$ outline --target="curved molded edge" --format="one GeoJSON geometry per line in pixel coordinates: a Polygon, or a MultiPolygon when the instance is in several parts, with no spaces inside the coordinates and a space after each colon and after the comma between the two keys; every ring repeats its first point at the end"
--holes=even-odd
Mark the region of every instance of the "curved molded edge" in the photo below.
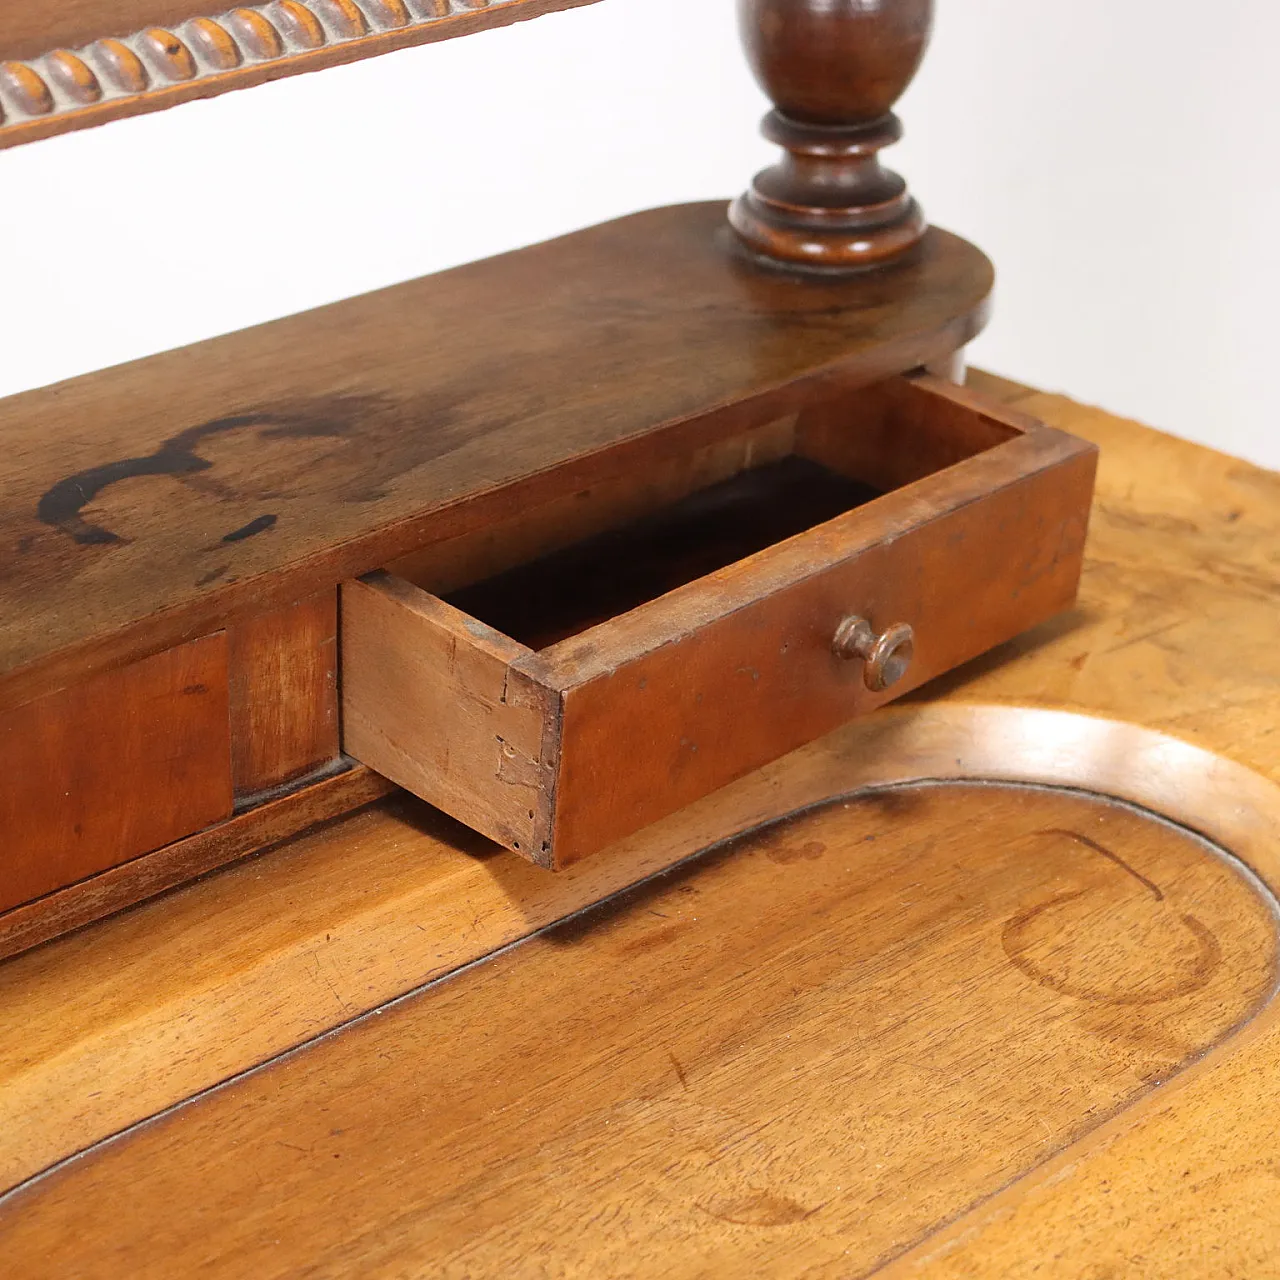
{"type": "MultiPolygon", "coordinates": [[[[10,53],[10,61],[0,61],[0,149],[14,146],[274,80],[589,4],[597,0],[280,0],[206,15],[201,5],[166,5],[177,20],[131,32],[114,24],[129,22],[138,5],[99,0],[101,36],[71,49],[55,47],[37,56],[10,53]]],[[[35,10],[51,42],[61,37],[57,22],[35,10]]],[[[17,46],[21,51],[32,42],[29,35],[17,46]]]]}
{"type": "MultiPolygon", "coordinates": [[[[1172,1196],[1172,1180],[1196,1175],[1193,1187],[1217,1182],[1231,1170],[1229,1141],[1217,1155],[1221,1167],[1196,1165],[1196,1141],[1205,1137],[1193,1112],[1178,1116],[1176,1096],[1200,1085],[1235,1098],[1240,1073],[1276,1080],[1278,1065],[1273,1040],[1280,1018],[1280,1000],[1272,998],[1217,1046],[1038,1166],[876,1270],[886,1280],[939,1275],[1010,1274],[1012,1265],[1056,1275],[1065,1255],[1044,1252],[1064,1239],[1061,1229],[1036,1233],[1034,1213],[1057,1209],[1060,1229],[1063,1206],[1044,1203],[1052,1196],[1065,1203],[1072,1222],[1072,1275],[1119,1275],[1104,1258],[1109,1243],[1140,1275],[1172,1275],[1176,1256],[1195,1275],[1250,1274],[1234,1270],[1239,1260],[1219,1252],[1214,1237],[1237,1235],[1240,1225],[1255,1226],[1258,1238],[1244,1246],[1270,1240],[1274,1225],[1254,1216],[1261,1201],[1275,1204],[1270,1182],[1204,1197],[1192,1211],[1206,1216],[1189,1220],[1175,1209],[1160,1216],[1152,1207],[1175,1199],[1185,1215],[1185,1199],[1172,1196]],[[1147,1202],[1122,1198],[1124,1189],[1107,1179],[1108,1148],[1123,1152],[1126,1134],[1141,1140],[1128,1148],[1147,1202]],[[1124,1230],[1111,1242],[1096,1237],[1103,1221],[1089,1202],[1112,1197],[1123,1205],[1124,1230]],[[984,1260],[984,1232],[1011,1229],[1020,1243],[1016,1258],[998,1240],[984,1260]],[[1217,1224],[1225,1200],[1238,1204],[1238,1221],[1217,1224]],[[1142,1125],[1162,1121],[1161,1136],[1142,1143],[1142,1125]],[[1154,1247],[1156,1238],[1171,1232],[1182,1248],[1154,1247]],[[1148,1257],[1131,1254],[1148,1242],[1153,1246],[1148,1257]]],[[[1057,712],[1015,712],[1001,717],[994,708],[956,707],[940,711],[981,713],[983,735],[997,752],[1007,747],[1029,751],[1029,771],[1074,787],[1101,790],[1168,818],[1226,848],[1276,897],[1280,878],[1280,787],[1263,776],[1212,753],[1150,730],[1057,712]]],[[[1259,1128],[1258,1164],[1266,1163],[1270,1150],[1259,1128]]],[[[979,768],[990,768],[994,761],[981,758],[979,768]]]]}
{"type": "MultiPolygon", "coordinates": [[[[372,1012],[606,897],[751,830],[817,805],[888,786],[941,780],[1007,782],[1076,789],[1128,802],[1198,833],[1240,859],[1273,895],[1280,886],[1280,786],[1220,756],[1154,731],[1066,712],[1004,707],[940,705],[887,709],[787,757],[554,878],[517,858],[484,856],[484,843],[433,817],[407,821],[386,808],[354,817],[273,856],[238,867],[0,967],[0,1018],[27,1028],[21,1052],[0,1060],[0,1191],[24,1184],[77,1152],[372,1012]]],[[[1096,1131],[1109,1130],[1142,1108],[1165,1104],[1169,1085],[1096,1131]]],[[[1274,1002],[1228,1041],[1233,1047],[1254,1027],[1277,1016],[1274,1002]]],[[[1176,1078],[1208,1069],[1228,1050],[1218,1048],[1176,1078]]]]}

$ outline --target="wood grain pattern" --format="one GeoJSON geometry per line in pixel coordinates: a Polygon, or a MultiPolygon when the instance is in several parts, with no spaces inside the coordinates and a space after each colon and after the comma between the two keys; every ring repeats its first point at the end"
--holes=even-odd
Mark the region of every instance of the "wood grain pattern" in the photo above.
{"type": "MultiPolygon", "coordinates": [[[[1110,791],[1172,816],[1236,850],[1274,888],[1280,885],[1280,754],[1276,746],[1280,660],[1274,643],[1280,480],[1269,472],[1059,398],[973,373],[982,390],[1102,446],[1099,488],[1078,608],[923,691],[721,791],[617,851],[553,877],[403,809],[376,810],[0,966],[0,1012],[25,1035],[0,1053],[0,1183],[4,1183],[523,935],[723,837],[850,788],[929,776],[1009,778],[1110,791]],[[1230,664],[1203,661],[1224,633],[1234,638],[1230,664]]],[[[946,1251],[910,1257],[911,1274],[967,1275],[1180,1276],[1265,1275],[1276,1269],[1276,1198],[1259,1154],[1267,1116],[1280,1107],[1280,1055],[1272,1006],[1234,1039],[1098,1131],[1097,1147],[1077,1143],[1037,1186],[1046,1226],[1037,1234],[1016,1187],[935,1240],[946,1251]]],[[[931,1114],[932,1133],[989,1119],[940,1104],[931,1114]]],[[[915,1077],[881,1107],[888,1117],[930,1090],[915,1077]]],[[[1047,1088],[1034,1096],[1035,1113],[1053,1126],[1058,1096],[1047,1088]]],[[[898,1188],[888,1188],[867,1211],[872,1229],[898,1188]]],[[[1132,1043],[1135,1056],[1161,1048],[1159,1039],[1132,1043]]],[[[645,1257],[646,1240],[630,1239],[635,1257],[645,1257]]],[[[784,1229],[803,1243],[804,1222],[784,1229]]],[[[620,1239],[615,1222],[594,1229],[620,1239]]]]}
{"type": "Polygon", "coordinates": [[[5,852],[0,877],[0,910],[12,907],[184,837],[231,815],[231,797],[226,638],[221,633],[162,653],[0,715],[0,832],[4,833],[5,852]]]}
{"type": "Polygon", "coordinates": [[[0,149],[286,77],[585,5],[595,0],[354,0],[282,0],[212,13],[200,0],[65,0],[35,7],[11,1],[0,8],[0,149]]]}
{"type": "Polygon", "coordinates": [[[977,250],[942,232],[932,232],[918,261],[895,272],[839,281],[802,281],[744,263],[722,235],[724,206],[710,203],[642,214],[539,246],[5,401],[7,463],[0,503],[0,653],[0,707],[19,705],[65,684],[290,602],[608,479],[776,422],[823,392],[855,388],[935,359],[964,344],[981,326],[991,285],[990,264],[977,250]]]}
{"type": "MultiPolygon", "coordinates": [[[[1099,712],[1140,705],[1143,718],[1193,742],[1208,742],[1272,779],[1280,776],[1274,728],[1280,709],[1280,676],[1273,644],[1280,526],[1280,477],[1210,450],[1197,448],[1106,415],[1073,408],[1064,398],[1022,392],[1016,400],[1030,412],[1068,413],[1087,422],[1103,450],[1103,499],[1082,601],[1090,613],[1083,636],[1055,640],[1050,661],[1013,661],[1002,684],[1011,699],[1024,698],[1039,666],[1038,700],[1060,702],[1086,681],[1099,712]],[[1196,663],[1203,644],[1225,624],[1232,639],[1232,661],[1218,666],[1196,663]]],[[[1273,1145],[1269,1118],[1280,1105],[1280,1020],[1267,1017],[1221,1055],[1213,1055],[1175,1091],[1100,1131],[1090,1143],[1057,1161],[903,1259],[894,1277],[1062,1274],[1155,1280],[1171,1275],[1197,1280],[1269,1275],[1280,1269],[1280,1221],[1271,1169],[1273,1145]]],[[[994,672],[979,672],[978,689],[992,685],[994,672]]]]}
{"type": "Polygon", "coordinates": [[[617,847],[611,854],[551,876],[517,857],[501,858],[482,838],[406,798],[364,812],[323,831],[0,966],[0,1012],[25,1034],[0,1056],[0,1189],[58,1158],[402,993],[472,961],[725,839],[852,792],[938,777],[1009,780],[1093,790],[1103,787],[1136,804],[1165,812],[1241,852],[1274,889],[1280,881],[1280,786],[1210,753],[1133,726],[1056,712],[945,703],[887,709],[737,782],[617,847]]]}
{"type": "Polygon", "coordinates": [[[1275,987],[1276,935],[1272,904],[1201,842],[1129,809],[1054,792],[937,785],[881,793],[786,820],[685,866],[96,1153],[0,1208],[8,1257],[40,1261],[36,1275],[287,1275],[305,1273],[479,1275],[850,1275],[864,1272],[1158,1083],[1250,1015],[1275,987]],[[173,1213],[175,1188],[191,1211],[173,1213]]]}
{"type": "Polygon", "coordinates": [[[248,807],[262,795],[314,772],[332,767],[340,753],[337,680],[337,592],[331,590],[244,620],[229,631],[230,695],[233,777],[238,807],[248,807]]]}

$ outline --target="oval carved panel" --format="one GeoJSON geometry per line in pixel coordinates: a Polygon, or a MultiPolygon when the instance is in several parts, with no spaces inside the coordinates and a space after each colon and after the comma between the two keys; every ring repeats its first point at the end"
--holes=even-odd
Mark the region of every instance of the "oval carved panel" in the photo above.
{"type": "Polygon", "coordinates": [[[521,1259],[544,1258],[559,1274],[640,1275],[656,1256],[671,1274],[863,1275],[1142,1097],[1251,1018],[1276,987],[1276,923],[1272,898],[1237,862],[1197,836],[1126,804],[1076,793],[1008,784],[918,783],[889,787],[792,815],[702,854],[318,1044],[98,1149],[0,1206],[9,1256],[46,1258],[65,1274],[105,1256],[134,1276],[186,1273],[200,1262],[213,1274],[278,1275],[351,1269],[363,1274],[522,1275],[521,1259]],[[175,1186],[193,1212],[172,1213],[175,1186]]]}

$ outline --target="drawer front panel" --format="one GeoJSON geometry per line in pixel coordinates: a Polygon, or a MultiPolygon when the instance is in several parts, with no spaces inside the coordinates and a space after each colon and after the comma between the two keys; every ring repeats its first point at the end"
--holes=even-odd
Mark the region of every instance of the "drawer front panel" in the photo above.
{"type": "Polygon", "coordinates": [[[924,486],[887,521],[871,505],[711,577],[539,656],[562,686],[563,716],[553,822],[555,865],[563,866],[641,828],[857,716],[980,654],[1070,605],[1076,594],[1096,462],[1093,449],[1054,432],[1033,433],[924,486]],[[915,634],[915,654],[905,677],[888,692],[872,693],[864,683],[862,661],[836,658],[831,643],[842,618],[865,616],[878,632],[896,623],[909,623],[915,634]]]}

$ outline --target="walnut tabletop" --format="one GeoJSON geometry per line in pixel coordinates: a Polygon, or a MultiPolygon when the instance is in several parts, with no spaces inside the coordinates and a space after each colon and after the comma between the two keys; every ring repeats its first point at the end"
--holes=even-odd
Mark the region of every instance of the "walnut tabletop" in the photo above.
{"type": "Polygon", "coordinates": [[[551,876],[404,797],[393,797],[255,859],[0,965],[0,1019],[23,1032],[0,1043],[0,1228],[7,1276],[965,1276],[1222,1277],[1280,1273],[1275,1117],[1280,1100],[1276,893],[1280,886],[1280,476],[1075,403],[975,373],[983,391],[1102,446],[1099,486],[1078,608],[995,652],[623,841],[609,857],[551,876]]]}

